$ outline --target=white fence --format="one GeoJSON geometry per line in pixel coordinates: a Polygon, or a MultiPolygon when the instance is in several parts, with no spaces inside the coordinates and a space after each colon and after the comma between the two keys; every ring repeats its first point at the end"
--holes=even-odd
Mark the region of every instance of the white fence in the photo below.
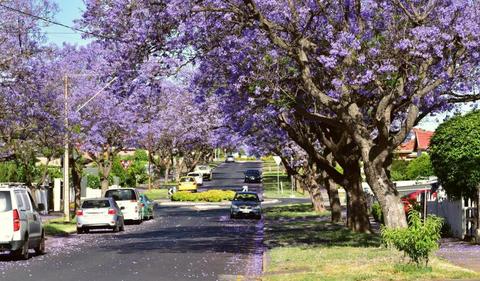
{"type": "Polygon", "coordinates": [[[467,207],[464,207],[463,200],[448,201],[450,200],[444,200],[440,202],[435,201],[431,202],[427,202],[427,210],[428,214],[432,214],[436,215],[445,219],[450,226],[452,231],[453,236],[464,240],[467,231],[466,226],[467,226],[466,217],[466,211],[467,207]]]}

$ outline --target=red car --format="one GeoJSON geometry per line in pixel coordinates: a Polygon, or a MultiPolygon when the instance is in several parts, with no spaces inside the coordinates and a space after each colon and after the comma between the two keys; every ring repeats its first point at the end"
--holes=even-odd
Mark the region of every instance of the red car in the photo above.
{"type": "MultiPolygon", "coordinates": [[[[404,197],[401,197],[402,202],[404,205],[404,210],[407,214],[409,210],[410,211],[411,208],[419,204],[419,197],[421,197],[421,193],[422,194],[428,191],[429,193],[429,190],[418,190],[403,196],[404,197]]],[[[434,198],[436,198],[437,194],[436,192],[435,192],[430,195],[434,198]]]]}

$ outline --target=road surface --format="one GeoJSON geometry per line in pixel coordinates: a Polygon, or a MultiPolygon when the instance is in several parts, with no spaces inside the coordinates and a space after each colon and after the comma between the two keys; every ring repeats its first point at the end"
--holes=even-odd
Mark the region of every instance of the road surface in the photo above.
{"type": "MultiPolygon", "coordinates": [[[[43,256],[35,256],[32,251],[30,261],[11,261],[7,255],[0,255],[0,280],[18,281],[23,280],[53,281],[58,280],[67,281],[128,280],[157,281],[206,280],[255,280],[262,270],[263,239],[263,220],[230,220],[228,207],[214,206],[210,210],[196,206],[184,207],[160,207],[156,209],[156,219],[137,225],[127,225],[126,231],[122,233],[97,232],[81,235],[72,235],[68,237],[51,238],[47,241],[48,253],[43,256]]],[[[235,163],[233,164],[223,164],[214,172],[213,179],[205,188],[241,188],[243,184],[243,169],[260,167],[260,163],[235,163]]],[[[261,183],[251,187],[261,193],[261,183]]]]}

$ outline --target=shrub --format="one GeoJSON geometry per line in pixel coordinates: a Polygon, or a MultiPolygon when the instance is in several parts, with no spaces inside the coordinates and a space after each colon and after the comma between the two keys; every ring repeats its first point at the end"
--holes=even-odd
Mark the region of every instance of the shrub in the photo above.
{"type": "Polygon", "coordinates": [[[374,220],[383,224],[384,223],[383,219],[383,215],[381,207],[379,203],[377,202],[375,202],[371,207],[371,212],[374,219],[374,220]]]}
{"type": "Polygon", "coordinates": [[[381,233],[384,245],[391,247],[392,246],[401,251],[410,258],[410,260],[418,266],[420,266],[422,262],[425,262],[425,266],[428,266],[429,256],[432,251],[438,249],[438,244],[440,237],[440,232],[443,220],[438,217],[430,215],[423,222],[418,211],[413,210],[409,212],[409,224],[408,228],[394,229],[382,227],[381,233]]]}
{"type": "Polygon", "coordinates": [[[220,202],[225,200],[232,201],[236,192],[228,190],[227,191],[221,190],[210,190],[204,192],[194,193],[182,191],[177,192],[172,195],[171,200],[174,201],[187,201],[196,202],[200,201],[209,202],[220,202]]]}
{"type": "Polygon", "coordinates": [[[407,161],[403,160],[393,160],[391,167],[391,178],[393,181],[397,181],[406,180],[407,178],[407,168],[409,163],[407,161]]]}
{"type": "Polygon", "coordinates": [[[89,174],[88,176],[87,174],[87,185],[89,188],[96,189],[100,188],[100,178],[97,176],[89,174]]]}
{"type": "Polygon", "coordinates": [[[420,177],[426,177],[431,176],[434,174],[432,164],[430,160],[430,156],[428,154],[424,153],[421,156],[411,161],[408,165],[406,169],[406,175],[408,179],[413,180],[414,180],[420,177]]]}

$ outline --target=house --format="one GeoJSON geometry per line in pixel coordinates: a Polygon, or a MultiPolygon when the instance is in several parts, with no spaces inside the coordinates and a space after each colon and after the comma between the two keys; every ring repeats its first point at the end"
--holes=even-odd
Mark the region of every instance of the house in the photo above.
{"type": "Polygon", "coordinates": [[[424,152],[428,150],[430,144],[430,140],[434,133],[434,132],[425,130],[418,128],[414,128],[411,133],[407,136],[406,140],[396,149],[395,153],[398,159],[409,160],[414,159],[420,156],[424,152]]]}

